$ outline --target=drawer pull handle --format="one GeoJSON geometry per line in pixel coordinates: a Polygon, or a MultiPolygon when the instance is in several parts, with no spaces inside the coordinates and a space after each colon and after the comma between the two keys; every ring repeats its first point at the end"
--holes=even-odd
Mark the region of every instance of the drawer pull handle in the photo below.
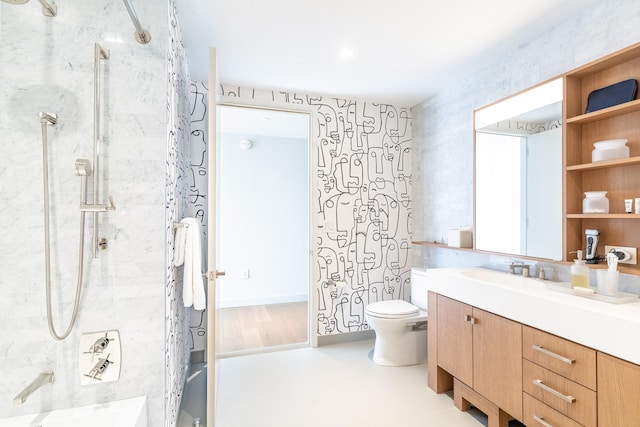
{"type": "Polygon", "coordinates": [[[546,385],[539,379],[534,379],[533,384],[542,389],[563,400],[567,402],[568,403],[574,403],[576,399],[572,396],[568,396],[563,394],[552,388],[546,385]]]}
{"type": "Polygon", "coordinates": [[[545,349],[541,346],[533,344],[535,345],[532,346],[534,350],[551,357],[561,361],[568,364],[572,364],[575,363],[575,359],[570,359],[566,357],[562,356],[550,351],[545,349]]]}
{"type": "Polygon", "coordinates": [[[533,416],[534,420],[545,427],[553,427],[553,426],[545,421],[544,421],[543,417],[539,416],[538,416],[534,414],[533,416]]]}
{"type": "Polygon", "coordinates": [[[465,322],[469,322],[473,325],[477,324],[478,323],[477,319],[469,315],[464,315],[464,320],[465,322]]]}

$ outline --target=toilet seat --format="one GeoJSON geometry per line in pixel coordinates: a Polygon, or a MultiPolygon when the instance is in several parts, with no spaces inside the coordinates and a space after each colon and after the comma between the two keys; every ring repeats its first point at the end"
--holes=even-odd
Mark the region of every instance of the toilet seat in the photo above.
{"type": "Polygon", "coordinates": [[[420,312],[418,307],[403,300],[389,300],[387,301],[383,301],[370,304],[366,307],[366,313],[374,317],[388,319],[397,319],[408,318],[417,316],[420,312]]]}

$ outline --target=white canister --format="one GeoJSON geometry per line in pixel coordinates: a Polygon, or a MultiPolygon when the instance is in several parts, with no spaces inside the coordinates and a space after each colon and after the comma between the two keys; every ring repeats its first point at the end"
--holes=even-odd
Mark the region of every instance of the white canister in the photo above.
{"type": "Polygon", "coordinates": [[[586,196],[583,200],[583,213],[587,214],[592,213],[609,214],[609,201],[607,197],[606,198],[607,191],[591,191],[589,192],[585,192],[585,196],[586,196]]]}
{"type": "Polygon", "coordinates": [[[625,144],[629,141],[626,139],[613,139],[611,140],[600,141],[593,144],[595,148],[592,152],[592,162],[620,159],[629,158],[630,154],[629,147],[625,144]]]}

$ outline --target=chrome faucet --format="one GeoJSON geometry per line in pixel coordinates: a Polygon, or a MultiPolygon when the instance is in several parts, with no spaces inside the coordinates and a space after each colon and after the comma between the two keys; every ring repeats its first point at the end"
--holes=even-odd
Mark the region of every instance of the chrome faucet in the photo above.
{"type": "Polygon", "coordinates": [[[22,391],[16,396],[13,400],[14,405],[19,405],[24,403],[31,394],[39,388],[45,385],[54,381],[54,373],[51,371],[47,371],[45,372],[41,372],[37,378],[32,382],[22,391]]]}
{"type": "Polygon", "coordinates": [[[509,273],[514,274],[516,274],[516,270],[519,269],[521,270],[521,273],[523,277],[529,277],[530,270],[530,266],[527,264],[517,264],[513,262],[509,264],[509,273]]]}
{"type": "Polygon", "coordinates": [[[542,267],[538,267],[538,269],[537,278],[540,280],[546,280],[545,269],[542,267]]]}

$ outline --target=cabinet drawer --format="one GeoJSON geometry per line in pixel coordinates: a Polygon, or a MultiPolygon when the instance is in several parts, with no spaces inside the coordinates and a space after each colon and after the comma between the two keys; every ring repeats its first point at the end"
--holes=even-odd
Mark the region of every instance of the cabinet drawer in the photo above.
{"type": "Polygon", "coordinates": [[[591,389],[596,391],[596,351],[589,348],[545,332],[523,325],[523,357],[591,389]]]}
{"type": "Polygon", "coordinates": [[[523,390],[530,395],[561,413],[588,427],[596,427],[597,413],[597,399],[596,392],[578,384],[529,361],[523,360],[523,390]]]}
{"type": "Polygon", "coordinates": [[[580,424],[546,405],[526,393],[523,393],[523,401],[524,423],[527,427],[582,427],[580,424]]]}

